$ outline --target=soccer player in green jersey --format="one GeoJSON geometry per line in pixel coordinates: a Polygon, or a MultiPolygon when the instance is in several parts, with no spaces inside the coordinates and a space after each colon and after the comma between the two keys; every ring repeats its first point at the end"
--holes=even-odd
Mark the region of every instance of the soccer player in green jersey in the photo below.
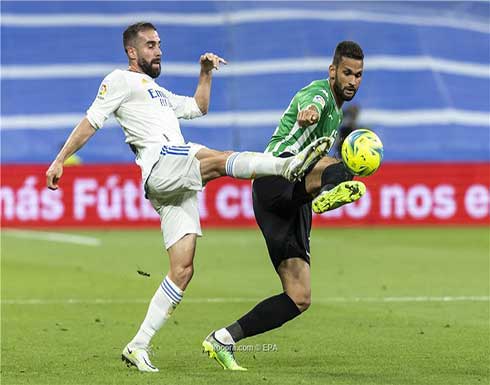
{"type": "MultiPolygon", "coordinates": [[[[363,182],[352,181],[353,175],[349,173],[341,161],[330,157],[323,157],[302,180],[292,183],[281,177],[269,176],[256,179],[253,184],[253,200],[255,217],[266,241],[271,260],[281,281],[283,292],[262,301],[246,314],[227,327],[212,332],[203,342],[203,349],[227,370],[246,370],[237,363],[233,354],[235,343],[241,340],[279,327],[308,309],[311,299],[310,276],[310,250],[309,241],[312,217],[311,208],[319,214],[359,199],[366,192],[363,182]]],[[[329,147],[334,143],[343,116],[341,107],[344,101],[349,101],[355,96],[362,79],[364,53],[356,42],[342,41],[336,48],[328,79],[314,81],[295,95],[283,115],[265,151],[277,157],[287,157],[298,153],[319,137],[330,138],[329,147]]]]}

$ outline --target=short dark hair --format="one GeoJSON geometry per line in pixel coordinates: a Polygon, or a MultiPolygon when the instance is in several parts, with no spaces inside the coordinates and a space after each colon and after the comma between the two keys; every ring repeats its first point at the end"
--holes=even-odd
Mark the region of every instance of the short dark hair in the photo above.
{"type": "Polygon", "coordinates": [[[148,22],[138,22],[127,27],[123,34],[123,45],[126,52],[127,52],[127,46],[131,45],[137,37],[138,33],[146,30],[151,29],[156,31],[157,30],[153,24],[148,22]]]}
{"type": "Polygon", "coordinates": [[[337,67],[340,62],[342,57],[352,58],[358,60],[364,60],[364,55],[362,49],[356,42],[350,41],[341,41],[337,46],[335,50],[333,61],[333,65],[337,67]]]}

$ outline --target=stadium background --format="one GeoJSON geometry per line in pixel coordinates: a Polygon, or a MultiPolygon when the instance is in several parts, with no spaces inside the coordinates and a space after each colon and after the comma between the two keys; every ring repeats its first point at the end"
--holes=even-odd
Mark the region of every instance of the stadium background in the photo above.
{"type": "MultiPolygon", "coordinates": [[[[360,124],[372,128],[380,135],[385,147],[385,164],[377,175],[367,180],[369,195],[358,203],[315,219],[317,224],[489,223],[490,106],[489,3],[453,2],[344,3],[330,2],[299,3],[263,2],[102,2],[6,2],[2,5],[1,138],[2,186],[2,219],[4,224],[14,226],[155,225],[157,219],[139,193],[138,171],[119,127],[113,119],[79,152],[83,166],[66,169],[61,192],[53,193],[43,189],[43,173],[71,130],[92,102],[102,78],[114,68],[123,68],[127,65],[120,37],[125,26],[135,21],[150,20],[157,26],[163,43],[163,63],[160,84],[176,93],[192,95],[196,85],[199,55],[206,51],[216,52],[230,62],[216,74],[213,85],[210,113],[205,118],[181,122],[185,139],[220,149],[263,151],[279,117],[296,91],[313,80],[325,77],[336,42],[345,39],[355,40],[363,47],[366,57],[363,83],[353,103],[361,107],[360,124]]],[[[210,185],[201,196],[202,223],[221,226],[242,225],[254,226],[249,184],[222,179],[210,185]]]]}
{"type": "Polygon", "coordinates": [[[1,237],[1,382],[5,384],[161,384],[396,385],[478,385],[490,382],[489,277],[489,211],[490,165],[489,142],[490,19],[488,2],[284,2],[1,2],[1,237]],[[262,151],[280,115],[295,91],[314,79],[324,77],[336,42],[345,39],[358,40],[366,53],[364,81],[354,102],[361,107],[360,124],[373,128],[385,143],[385,162],[378,174],[365,179],[369,193],[358,202],[316,218],[311,240],[312,268],[311,274],[312,306],[305,314],[277,330],[242,341],[237,357],[248,373],[225,372],[201,354],[200,343],[210,330],[230,323],[262,299],[276,294],[282,289],[267,256],[267,248],[253,217],[249,182],[237,182],[227,178],[210,183],[199,197],[205,236],[198,243],[193,280],[176,312],[154,339],[152,361],[161,371],[152,377],[125,368],[120,360],[121,350],[137,329],[151,297],[169,269],[156,216],[140,191],[139,174],[119,127],[110,121],[80,152],[82,166],[66,167],[60,191],[54,192],[44,188],[46,167],[95,96],[102,78],[115,67],[126,67],[120,36],[127,24],[144,19],[156,23],[164,46],[162,85],[180,94],[193,94],[198,72],[197,59],[203,51],[216,51],[231,62],[219,70],[213,82],[210,115],[182,125],[186,138],[220,149],[249,149],[262,151]],[[262,348],[273,345],[278,349],[270,353],[262,348]]]}

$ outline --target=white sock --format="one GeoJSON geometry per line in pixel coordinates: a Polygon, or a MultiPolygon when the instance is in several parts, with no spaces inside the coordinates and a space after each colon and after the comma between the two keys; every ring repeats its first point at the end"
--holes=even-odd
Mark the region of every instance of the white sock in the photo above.
{"type": "Polygon", "coordinates": [[[172,282],[167,275],[158,288],[150,302],[146,316],[134,338],[133,338],[129,344],[132,348],[140,348],[147,349],[151,339],[155,334],[165,323],[182,299],[183,291],[172,282]]]}
{"type": "Polygon", "coordinates": [[[215,333],[215,338],[221,343],[226,345],[235,344],[235,342],[232,337],[231,335],[226,328],[224,328],[217,330],[215,333]]]}
{"type": "Polygon", "coordinates": [[[241,179],[253,179],[257,177],[272,175],[280,175],[286,164],[288,158],[283,158],[275,157],[270,154],[266,154],[254,152],[235,152],[229,156],[226,162],[226,175],[241,179]]]}

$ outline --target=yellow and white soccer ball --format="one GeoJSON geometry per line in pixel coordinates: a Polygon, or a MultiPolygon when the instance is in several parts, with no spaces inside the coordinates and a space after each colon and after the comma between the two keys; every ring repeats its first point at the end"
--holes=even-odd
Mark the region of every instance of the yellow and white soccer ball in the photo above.
{"type": "Polygon", "coordinates": [[[342,159],[345,165],[354,175],[361,176],[368,176],[373,174],[380,166],[383,158],[383,145],[380,139],[373,131],[366,129],[358,129],[350,133],[343,142],[341,150],[342,159]]]}

